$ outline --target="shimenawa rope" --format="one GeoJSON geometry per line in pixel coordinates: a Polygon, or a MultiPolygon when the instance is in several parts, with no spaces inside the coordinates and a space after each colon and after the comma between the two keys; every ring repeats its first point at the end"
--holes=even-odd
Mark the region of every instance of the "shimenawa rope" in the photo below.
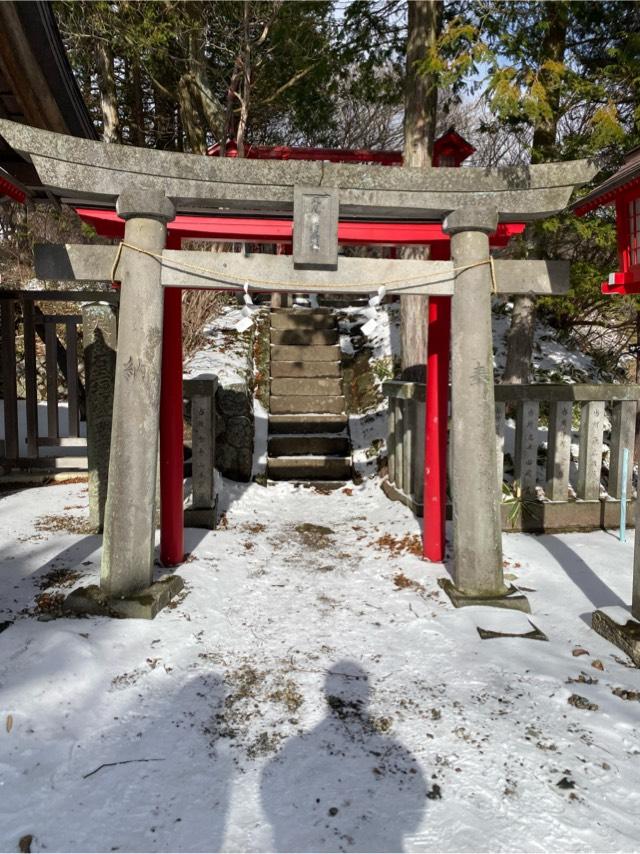
{"type": "MultiPolygon", "coordinates": [[[[490,255],[487,259],[458,267],[454,267],[444,273],[436,272],[430,275],[421,274],[416,276],[387,280],[376,284],[386,289],[393,286],[394,291],[406,290],[417,287],[422,284],[429,284],[427,280],[444,276],[448,278],[448,273],[457,274],[466,270],[489,264],[491,273],[492,285],[492,292],[497,294],[497,286],[494,259],[490,255]]],[[[210,276],[216,281],[243,288],[247,282],[247,277],[241,277],[231,274],[219,275],[209,268],[193,264],[182,260],[172,261],[171,266],[176,268],[199,273],[210,276]]],[[[124,241],[120,241],[112,267],[111,274],[111,280],[116,282],[116,271],[121,258],[123,248],[127,248],[155,259],[166,265],[166,260],[162,253],[157,253],[124,241]]],[[[252,276],[248,287],[265,286],[267,289],[272,286],[295,288],[294,284],[288,282],[264,279],[258,279],[252,276]]],[[[323,283],[318,288],[329,291],[342,291],[346,293],[353,292],[353,287],[347,284],[323,283]]],[[[362,285],[357,285],[358,292],[362,285]]]]}

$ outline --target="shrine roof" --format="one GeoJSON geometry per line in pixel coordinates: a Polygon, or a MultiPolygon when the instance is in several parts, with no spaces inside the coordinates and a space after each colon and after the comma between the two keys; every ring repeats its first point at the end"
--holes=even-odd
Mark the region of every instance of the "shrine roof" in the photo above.
{"type": "MultiPolygon", "coordinates": [[[[97,139],[97,134],[69,63],[50,3],[39,0],[32,2],[10,2],[6,0],[0,6],[0,115],[22,124],[89,139],[97,139]]],[[[4,194],[19,200],[24,198],[23,188],[40,185],[35,168],[0,138],[0,199],[4,194]],[[7,184],[8,175],[22,187],[7,184]]]]}
{"type": "Polygon", "coordinates": [[[620,169],[585,196],[578,200],[572,207],[577,215],[581,216],[601,206],[615,203],[616,199],[624,192],[634,187],[638,187],[640,193],[640,145],[628,151],[624,158],[623,164],[620,169]]]}
{"type": "MultiPolygon", "coordinates": [[[[249,159],[294,160],[303,160],[324,161],[340,163],[369,163],[385,165],[403,165],[403,153],[397,150],[319,148],[292,146],[267,146],[250,144],[245,147],[243,157],[249,159]]],[[[433,161],[435,166],[439,165],[439,158],[445,156],[454,156],[459,165],[477,150],[451,126],[442,136],[435,140],[433,161]]],[[[234,140],[225,145],[225,157],[238,158],[238,147],[234,140]]],[[[207,154],[211,156],[220,156],[222,146],[217,143],[209,147],[207,154]]]]}

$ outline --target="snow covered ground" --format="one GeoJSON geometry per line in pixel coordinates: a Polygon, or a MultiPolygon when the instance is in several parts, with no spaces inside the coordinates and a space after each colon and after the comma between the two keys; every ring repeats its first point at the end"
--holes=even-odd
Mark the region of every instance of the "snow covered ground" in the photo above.
{"type": "Polygon", "coordinates": [[[62,592],[98,579],[99,538],[81,533],[87,514],[86,485],[68,484],[29,489],[0,496],[0,624],[11,622],[0,635],[0,849],[15,851],[22,836],[33,835],[32,851],[535,851],[637,851],[640,800],[640,673],[588,626],[594,605],[620,605],[629,600],[632,547],[604,532],[558,536],[505,535],[505,573],[529,591],[533,621],[549,641],[508,638],[481,640],[476,627],[529,629],[526,616],[476,608],[455,611],[437,585],[446,568],[420,561],[417,520],[401,505],[388,502],[371,480],[330,493],[284,484],[266,487],[225,483],[226,517],[218,532],[187,531],[190,559],[179,569],[187,584],[184,598],[151,622],[98,619],[37,620],[62,592]]]}

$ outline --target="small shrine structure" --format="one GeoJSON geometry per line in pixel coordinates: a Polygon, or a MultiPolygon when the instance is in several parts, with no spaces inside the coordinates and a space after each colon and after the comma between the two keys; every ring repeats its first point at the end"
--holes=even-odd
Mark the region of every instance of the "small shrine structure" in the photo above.
{"type": "MultiPolygon", "coordinates": [[[[430,561],[442,561],[445,553],[446,471],[448,433],[451,297],[432,296],[424,322],[428,324],[427,397],[425,412],[425,453],[424,506],[430,508],[423,516],[423,556],[430,561]]],[[[179,511],[182,503],[182,416],[175,403],[182,395],[181,292],[174,289],[165,293],[160,441],[163,464],[160,477],[161,505],[172,510],[162,515],[160,552],[163,565],[172,566],[181,563],[183,551],[183,526],[179,511]]],[[[291,254],[293,244],[293,221],[290,217],[277,219],[258,216],[230,216],[226,213],[216,212],[212,214],[193,216],[179,214],[167,225],[167,248],[179,249],[184,238],[197,238],[223,242],[242,241],[250,246],[252,252],[264,245],[276,246],[278,253],[291,254]]],[[[382,221],[339,218],[337,234],[339,246],[375,246],[388,249],[393,258],[398,246],[428,245],[430,260],[450,260],[450,238],[439,223],[414,221],[382,221]]],[[[403,162],[402,152],[361,149],[338,149],[249,145],[243,158],[256,160],[309,161],[399,167],[403,162]]],[[[433,167],[458,168],[476,149],[453,128],[449,129],[434,142],[433,167]]],[[[76,208],[77,214],[103,237],[123,239],[124,222],[113,209],[80,206],[76,208]]],[[[491,249],[504,248],[512,237],[525,231],[525,223],[500,223],[489,239],[491,249]]],[[[238,158],[237,146],[231,142],[225,149],[225,157],[238,158]]],[[[221,155],[221,145],[213,145],[207,153],[215,158],[221,155]]]]}
{"type": "MultiPolygon", "coordinates": [[[[288,293],[335,292],[372,295],[383,285],[388,294],[419,294],[451,300],[451,336],[454,576],[445,588],[455,605],[488,604],[529,609],[525,595],[504,584],[499,499],[495,481],[496,456],[491,309],[492,293],[564,293],[569,286],[569,266],[566,262],[493,260],[489,240],[502,227],[543,218],[564,209],[575,186],[591,180],[595,169],[585,161],[490,169],[442,167],[430,170],[312,161],[206,157],[109,145],[41,131],[0,119],[0,136],[36,170],[44,196],[75,207],[114,209],[124,224],[124,238],[118,246],[43,246],[36,255],[36,273],[41,279],[121,282],[121,290],[111,446],[100,590],[72,594],[85,612],[92,600],[97,612],[128,614],[128,603],[142,599],[160,607],[181,584],[179,578],[153,583],[156,481],[164,346],[174,347],[181,334],[168,323],[177,302],[166,294],[186,288],[242,290],[245,283],[255,290],[288,293]],[[171,225],[179,217],[247,217],[257,213],[276,220],[293,217],[293,255],[194,252],[168,248],[171,225]],[[369,222],[412,227],[428,224],[450,237],[451,260],[370,259],[338,256],[339,222],[353,225],[369,222]]],[[[171,443],[176,460],[182,458],[173,436],[171,443]]],[[[181,406],[181,398],[168,401],[175,410],[181,406]]],[[[169,469],[162,454],[161,475],[169,469]]],[[[172,518],[172,506],[161,510],[172,518]]]]}

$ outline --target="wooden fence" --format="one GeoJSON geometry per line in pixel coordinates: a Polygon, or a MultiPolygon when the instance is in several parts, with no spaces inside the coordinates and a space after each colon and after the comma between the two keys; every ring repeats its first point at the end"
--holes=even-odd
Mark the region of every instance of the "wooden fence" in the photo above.
{"type": "Polygon", "coordinates": [[[0,467],[6,470],[24,469],[49,470],[87,470],[86,438],[82,436],[86,412],[85,388],[81,376],[83,357],[81,345],[82,312],[47,314],[42,312],[39,302],[56,302],[75,303],[95,300],[117,302],[117,295],[112,292],[26,291],[1,291],[0,296],[0,323],[4,441],[0,443],[0,467]],[[44,350],[45,396],[39,388],[38,352],[44,350]],[[44,397],[47,418],[39,417],[39,402],[44,397]],[[19,347],[23,357],[18,358],[19,347]]]}
{"type": "MultiPolygon", "coordinates": [[[[640,385],[535,384],[531,385],[496,385],[496,434],[498,467],[496,485],[502,496],[503,529],[508,530],[585,530],[618,526],[620,517],[620,500],[625,490],[628,503],[632,503],[633,465],[636,409],[640,394],[640,385]],[[623,481],[623,461],[625,449],[629,459],[625,485],[623,481]]],[[[424,425],[425,385],[387,381],[383,390],[389,400],[388,431],[388,475],[382,487],[388,495],[403,502],[419,515],[423,512],[424,425]]],[[[628,523],[633,526],[633,513],[627,512],[628,523]]]]}
{"type": "MultiPolygon", "coordinates": [[[[107,490],[116,340],[116,311],[103,303],[118,303],[118,294],[111,291],[0,291],[0,331],[4,440],[0,440],[0,471],[34,469],[41,473],[60,470],[88,472],[90,522],[94,530],[102,531],[107,490]],[[83,302],[80,313],[44,314],[37,305],[41,301],[83,302]],[[39,389],[38,350],[44,350],[44,389],[39,389]],[[43,390],[46,411],[38,417],[43,390]],[[67,415],[61,417],[64,402],[67,415]]],[[[184,380],[184,397],[190,409],[192,450],[190,460],[192,487],[185,510],[185,525],[192,527],[215,528],[217,499],[214,480],[217,378],[184,380]]]]}

